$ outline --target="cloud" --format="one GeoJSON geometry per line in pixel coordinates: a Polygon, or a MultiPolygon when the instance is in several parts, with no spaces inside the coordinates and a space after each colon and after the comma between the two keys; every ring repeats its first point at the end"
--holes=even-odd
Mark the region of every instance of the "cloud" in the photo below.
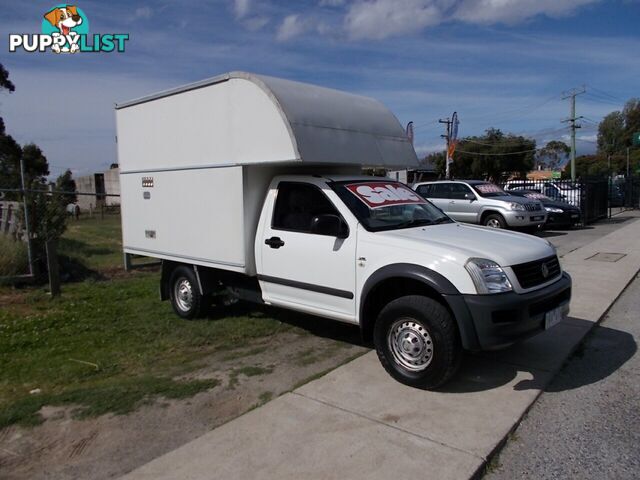
{"type": "Polygon", "coordinates": [[[416,0],[375,0],[373,1],[363,1],[353,4],[350,8],[344,20],[344,27],[348,36],[353,39],[382,39],[393,36],[416,32],[428,26],[436,25],[442,21],[442,12],[432,1],[416,0]]]}
{"type": "MultiPolygon", "coordinates": [[[[278,31],[278,39],[282,41],[309,31],[317,30],[312,19],[322,13],[325,26],[330,22],[336,25],[341,25],[341,35],[352,40],[381,40],[386,38],[409,35],[440,24],[454,22],[483,25],[504,24],[513,25],[540,15],[554,18],[571,15],[584,6],[602,1],[600,0],[357,0],[353,2],[346,2],[342,0],[319,0],[316,7],[311,7],[307,12],[288,15],[278,31]]],[[[335,35],[336,28],[324,28],[325,35],[335,35]]],[[[236,0],[236,4],[248,2],[248,0],[236,0]]]]}
{"type": "Polygon", "coordinates": [[[134,11],[134,18],[139,19],[150,19],[153,14],[153,12],[151,8],[147,6],[138,8],[134,11]]]}
{"type": "Polygon", "coordinates": [[[286,41],[300,35],[306,31],[309,25],[299,14],[293,14],[285,17],[282,23],[278,28],[276,37],[278,41],[286,41]]]}
{"type": "Polygon", "coordinates": [[[242,23],[248,30],[252,31],[256,31],[260,30],[267,25],[270,21],[269,17],[263,16],[257,16],[248,19],[242,23]]]}
{"type": "Polygon", "coordinates": [[[598,2],[601,0],[462,0],[451,17],[454,19],[476,24],[489,24],[502,23],[513,25],[538,15],[544,15],[550,17],[560,17],[572,14],[580,7],[598,2]]]}
{"type": "Polygon", "coordinates": [[[234,0],[234,10],[236,18],[240,19],[244,17],[249,13],[251,0],[234,0]]]}

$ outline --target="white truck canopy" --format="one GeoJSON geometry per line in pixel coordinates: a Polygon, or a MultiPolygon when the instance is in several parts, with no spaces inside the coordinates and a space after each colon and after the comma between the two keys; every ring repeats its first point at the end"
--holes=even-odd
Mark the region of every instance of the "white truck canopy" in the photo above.
{"type": "Polygon", "coordinates": [[[118,159],[122,174],[169,170],[276,163],[316,165],[327,164],[355,165],[403,168],[417,165],[416,154],[400,123],[390,110],[376,100],[335,90],[288,80],[242,72],[232,72],[220,76],[116,105],[116,116],[118,135],[118,159]]]}

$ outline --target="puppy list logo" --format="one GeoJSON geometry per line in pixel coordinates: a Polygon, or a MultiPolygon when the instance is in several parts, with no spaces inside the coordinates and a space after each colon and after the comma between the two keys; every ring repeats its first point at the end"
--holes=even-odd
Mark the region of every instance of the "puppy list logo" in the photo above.
{"type": "Polygon", "coordinates": [[[15,52],[19,49],[29,52],[43,52],[49,50],[57,54],[64,53],[93,52],[125,52],[125,42],[129,40],[129,34],[89,34],[89,21],[83,10],[74,5],[60,4],[45,13],[42,22],[42,34],[9,34],[9,52],[15,52]]]}

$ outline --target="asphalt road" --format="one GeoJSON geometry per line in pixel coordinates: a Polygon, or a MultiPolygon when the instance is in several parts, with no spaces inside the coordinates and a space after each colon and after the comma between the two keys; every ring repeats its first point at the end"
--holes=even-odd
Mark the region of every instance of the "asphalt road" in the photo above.
{"type": "Polygon", "coordinates": [[[584,343],[563,368],[534,405],[499,455],[492,461],[484,478],[490,480],[522,478],[551,479],[579,478],[584,479],[640,479],[640,356],[637,352],[637,343],[640,336],[640,280],[637,276],[610,310],[605,320],[586,337],[584,343]]]}

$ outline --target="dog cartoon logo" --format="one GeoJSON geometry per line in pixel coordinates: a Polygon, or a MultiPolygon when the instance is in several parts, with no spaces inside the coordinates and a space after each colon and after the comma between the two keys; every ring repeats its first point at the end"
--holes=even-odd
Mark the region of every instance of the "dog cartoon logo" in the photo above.
{"type": "Polygon", "coordinates": [[[54,43],[51,48],[55,53],[75,53],[80,51],[80,47],[77,40],[80,32],[74,31],[78,26],[82,25],[84,21],[82,11],[73,5],[58,5],[44,15],[45,20],[57,31],[49,32],[53,36],[61,35],[66,40],[62,47],[59,43],[54,43]]]}
{"type": "Polygon", "coordinates": [[[16,52],[20,50],[30,53],[51,51],[57,54],[64,53],[74,54],[79,52],[94,53],[124,53],[129,37],[129,33],[89,33],[89,21],[83,10],[76,5],[64,4],[58,4],[45,13],[41,20],[41,33],[9,33],[9,52],[16,52]]]}

